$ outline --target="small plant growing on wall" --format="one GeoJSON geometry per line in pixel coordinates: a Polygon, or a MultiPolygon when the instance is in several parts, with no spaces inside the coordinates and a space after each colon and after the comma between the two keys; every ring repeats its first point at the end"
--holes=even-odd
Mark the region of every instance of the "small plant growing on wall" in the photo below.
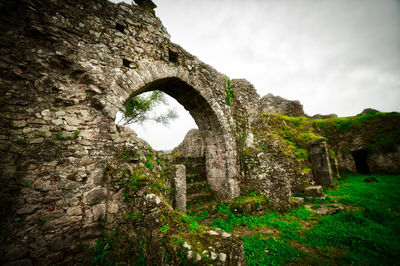
{"type": "Polygon", "coordinates": [[[228,78],[226,78],[225,81],[226,82],[225,87],[225,96],[226,104],[230,107],[235,100],[235,93],[233,89],[231,87],[231,80],[228,78]]]}

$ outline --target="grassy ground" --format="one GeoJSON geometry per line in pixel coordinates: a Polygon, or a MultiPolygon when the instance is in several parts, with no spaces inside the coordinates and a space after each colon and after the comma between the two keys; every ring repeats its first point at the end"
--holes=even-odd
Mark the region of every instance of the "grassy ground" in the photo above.
{"type": "Polygon", "coordinates": [[[400,251],[400,176],[377,174],[365,176],[365,175],[354,174],[345,176],[336,182],[335,188],[325,191],[328,196],[325,200],[313,200],[308,202],[306,207],[295,209],[288,213],[282,214],[272,211],[267,212],[261,215],[253,216],[223,204],[219,205],[218,210],[211,213],[204,212],[195,218],[198,222],[207,221],[213,226],[220,228],[228,232],[234,232],[242,236],[248,265],[345,265],[349,264],[362,265],[399,265],[400,251]],[[380,182],[374,183],[365,183],[364,179],[372,175],[380,182]],[[330,209],[330,214],[323,215],[317,210],[330,209]]]}

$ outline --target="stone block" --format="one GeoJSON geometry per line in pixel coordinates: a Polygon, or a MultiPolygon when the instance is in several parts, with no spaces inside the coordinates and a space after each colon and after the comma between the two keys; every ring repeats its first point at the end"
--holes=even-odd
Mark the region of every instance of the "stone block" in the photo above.
{"type": "Polygon", "coordinates": [[[332,172],[329,159],[327,145],[325,141],[317,142],[312,144],[310,152],[310,156],[312,165],[312,169],[315,182],[319,185],[326,187],[332,186],[333,179],[332,176],[332,172]]]}
{"type": "Polygon", "coordinates": [[[180,164],[178,165],[174,165],[174,178],[173,182],[174,190],[174,198],[173,205],[175,209],[184,212],[186,212],[186,169],[185,165],[180,164]]]}
{"type": "Polygon", "coordinates": [[[304,205],[305,201],[304,198],[300,197],[292,197],[290,202],[292,207],[295,208],[297,208],[303,205],[304,205]]]}
{"type": "Polygon", "coordinates": [[[310,197],[314,198],[321,197],[323,193],[322,186],[311,186],[304,189],[304,193],[306,197],[310,197]]]}
{"type": "Polygon", "coordinates": [[[98,221],[104,219],[105,217],[106,209],[106,205],[104,204],[97,204],[99,205],[94,205],[92,208],[93,217],[94,221],[98,221]]]}
{"type": "Polygon", "coordinates": [[[105,195],[103,188],[96,188],[84,193],[83,198],[83,202],[87,204],[95,204],[104,201],[105,195]]]}
{"type": "Polygon", "coordinates": [[[67,210],[67,215],[72,216],[80,215],[82,214],[82,210],[80,206],[76,206],[72,207],[68,209],[67,210]]]}
{"type": "Polygon", "coordinates": [[[12,126],[15,128],[21,128],[25,126],[27,125],[25,124],[27,124],[25,120],[14,120],[16,121],[12,121],[12,126]]]}

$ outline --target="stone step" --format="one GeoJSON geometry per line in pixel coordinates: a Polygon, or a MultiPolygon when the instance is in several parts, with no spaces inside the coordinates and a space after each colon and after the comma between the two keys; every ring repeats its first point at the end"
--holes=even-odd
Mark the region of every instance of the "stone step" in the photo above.
{"type": "Polygon", "coordinates": [[[213,198],[211,192],[198,192],[200,193],[187,194],[187,202],[192,204],[201,203],[209,201],[213,198]]]}
{"type": "Polygon", "coordinates": [[[317,198],[322,197],[323,193],[322,186],[311,186],[306,188],[305,187],[304,192],[305,196],[311,198],[317,198]]]}
{"type": "Polygon", "coordinates": [[[206,171],[205,166],[189,166],[185,165],[186,169],[187,174],[188,173],[192,173],[194,172],[199,174],[206,175],[206,171]]]}
{"type": "Polygon", "coordinates": [[[293,208],[297,208],[303,205],[304,205],[305,201],[304,198],[300,197],[291,197],[290,202],[291,207],[293,208]]]}
{"type": "Polygon", "coordinates": [[[202,191],[209,190],[209,188],[208,184],[206,180],[201,181],[188,183],[186,184],[187,194],[191,194],[196,193],[202,191]]]}
{"type": "Polygon", "coordinates": [[[208,201],[203,202],[200,204],[194,204],[187,210],[190,215],[198,215],[204,211],[205,210],[211,212],[216,210],[219,203],[215,200],[210,200],[208,201]]]}
{"type": "Polygon", "coordinates": [[[200,174],[202,175],[206,175],[206,169],[205,162],[205,158],[201,157],[202,158],[196,157],[191,158],[183,157],[179,157],[175,158],[175,163],[180,164],[184,164],[186,168],[186,172],[189,173],[195,172],[200,174]]]}
{"type": "Polygon", "coordinates": [[[187,184],[192,183],[194,183],[203,181],[207,181],[206,175],[195,172],[191,173],[187,173],[186,176],[186,180],[187,184]]]}

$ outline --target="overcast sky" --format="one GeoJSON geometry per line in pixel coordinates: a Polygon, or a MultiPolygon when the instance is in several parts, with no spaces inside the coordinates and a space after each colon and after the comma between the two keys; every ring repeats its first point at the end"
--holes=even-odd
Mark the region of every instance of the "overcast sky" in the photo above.
{"type": "MultiPolygon", "coordinates": [[[[293,100],[298,100],[303,104],[305,112],[310,115],[335,113],[341,116],[354,115],[369,107],[384,111],[400,111],[400,0],[394,0],[217,0],[153,0],[157,4],[156,15],[161,19],[171,36],[171,40],[180,45],[189,52],[231,78],[245,78],[253,84],[261,96],[269,93],[293,100]]],[[[134,129],[153,146],[159,149],[167,149],[175,146],[180,142],[187,130],[196,126],[187,112],[179,108],[180,119],[172,123],[168,129],[171,133],[163,133],[164,138],[160,140],[160,134],[165,128],[152,125],[138,126],[134,129]]]]}

